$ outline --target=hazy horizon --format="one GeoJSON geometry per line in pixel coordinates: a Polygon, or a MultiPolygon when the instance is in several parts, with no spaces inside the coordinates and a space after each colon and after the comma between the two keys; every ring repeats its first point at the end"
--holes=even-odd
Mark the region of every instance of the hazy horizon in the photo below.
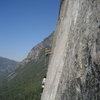
{"type": "Polygon", "coordinates": [[[35,1],[31,0],[0,0],[0,56],[3,57],[11,59],[16,61],[20,61],[24,59],[27,55],[30,50],[37,44],[43,40],[45,38],[51,34],[55,29],[57,22],[59,10],[59,4],[60,0],[39,0],[35,1]]]}

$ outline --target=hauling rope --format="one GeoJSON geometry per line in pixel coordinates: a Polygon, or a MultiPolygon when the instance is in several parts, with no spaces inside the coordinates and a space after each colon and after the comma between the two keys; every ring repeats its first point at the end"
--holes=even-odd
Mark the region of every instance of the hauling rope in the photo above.
{"type": "MultiPolygon", "coordinates": [[[[46,55],[45,60],[45,62],[46,66],[48,62],[48,58],[52,53],[53,55],[52,51],[47,48],[45,48],[45,57],[46,55]]],[[[46,80],[46,74],[43,78],[41,85],[41,94],[42,94],[45,86],[46,80]]]]}

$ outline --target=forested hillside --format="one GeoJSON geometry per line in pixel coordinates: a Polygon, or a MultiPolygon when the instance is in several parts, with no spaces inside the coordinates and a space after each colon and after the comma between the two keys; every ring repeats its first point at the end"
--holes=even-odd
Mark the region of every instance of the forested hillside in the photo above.
{"type": "Polygon", "coordinates": [[[51,43],[53,38],[53,34],[51,35],[43,41],[37,45],[33,48],[32,49],[29,53],[26,59],[23,60],[19,68],[15,71],[14,76],[13,78],[9,78],[13,76],[11,76],[4,80],[2,85],[0,87],[0,100],[40,100],[41,87],[41,83],[44,76],[45,75],[46,75],[48,63],[49,57],[50,56],[46,57],[45,54],[45,49],[47,46],[49,50],[51,47],[51,43]],[[38,51],[38,56],[37,54],[38,51]],[[35,51],[35,55],[34,53],[35,51]],[[34,54],[34,58],[33,56],[34,54]]]}
{"type": "Polygon", "coordinates": [[[0,57],[0,81],[1,79],[2,78],[6,76],[10,73],[12,72],[18,67],[19,63],[19,62],[13,60],[7,59],[9,58],[0,57]]]}

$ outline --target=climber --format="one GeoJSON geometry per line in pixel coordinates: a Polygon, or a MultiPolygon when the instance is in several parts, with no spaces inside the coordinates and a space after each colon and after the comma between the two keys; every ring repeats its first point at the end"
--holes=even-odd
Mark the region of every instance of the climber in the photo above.
{"type": "Polygon", "coordinates": [[[46,76],[45,75],[42,81],[41,88],[41,94],[42,94],[44,89],[46,80],[46,76]]]}
{"type": "Polygon", "coordinates": [[[48,56],[52,54],[52,51],[47,48],[45,48],[45,56],[48,56]]]}

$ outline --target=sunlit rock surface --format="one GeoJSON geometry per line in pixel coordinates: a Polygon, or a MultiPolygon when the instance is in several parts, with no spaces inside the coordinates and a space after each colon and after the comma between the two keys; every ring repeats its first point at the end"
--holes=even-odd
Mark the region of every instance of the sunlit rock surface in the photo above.
{"type": "Polygon", "coordinates": [[[41,100],[100,100],[100,0],[61,0],[60,14],[59,16],[58,23],[54,37],[53,47],[52,50],[53,50],[53,54],[50,60],[48,70],[46,83],[44,91],[42,95],[41,100]]]}

